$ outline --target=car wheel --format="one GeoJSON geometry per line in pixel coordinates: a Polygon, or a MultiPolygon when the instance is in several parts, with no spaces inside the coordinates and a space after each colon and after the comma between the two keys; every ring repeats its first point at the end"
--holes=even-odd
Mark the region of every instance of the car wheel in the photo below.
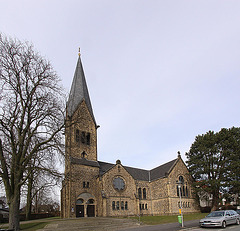
{"type": "Polygon", "coordinates": [[[239,225],[240,223],[239,219],[236,219],[236,224],[239,225]]]}
{"type": "Polygon", "coordinates": [[[222,228],[226,228],[226,221],[223,221],[222,224],[222,228]]]}

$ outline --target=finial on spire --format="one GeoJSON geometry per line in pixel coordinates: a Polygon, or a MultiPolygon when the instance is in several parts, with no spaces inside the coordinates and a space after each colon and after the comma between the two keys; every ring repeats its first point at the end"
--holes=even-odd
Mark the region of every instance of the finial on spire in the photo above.
{"type": "Polygon", "coordinates": [[[81,55],[80,52],[80,46],[79,49],[78,55],[80,56],[81,55]]]}

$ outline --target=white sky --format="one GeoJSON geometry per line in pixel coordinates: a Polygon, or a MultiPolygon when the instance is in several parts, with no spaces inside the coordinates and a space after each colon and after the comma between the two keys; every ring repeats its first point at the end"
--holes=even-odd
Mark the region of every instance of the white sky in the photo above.
{"type": "Polygon", "coordinates": [[[218,131],[223,127],[240,126],[239,90],[240,78],[240,0],[226,0],[94,0],[7,0],[0,0],[1,9],[0,20],[0,32],[24,40],[32,42],[37,50],[44,56],[49,59],[63,81],[63,87],[69,92],[78,56],[78,47],[81,47],[81,56],[96,121],[101,126],[98,130],[98,160],[115,163],[117,159],[121,160],[123,165],[149,169],[169,161],[177,157],[177,151],[181,151],[183,159],[186,160],[184,154],[188,151],[196,136],[205,133],[210,130],[218,131]]]}

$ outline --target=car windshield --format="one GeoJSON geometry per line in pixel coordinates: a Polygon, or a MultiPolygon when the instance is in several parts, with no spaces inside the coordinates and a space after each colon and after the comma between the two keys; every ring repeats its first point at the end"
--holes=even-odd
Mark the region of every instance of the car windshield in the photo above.
{"type": "Polygon", "coordinates": [[[209,217],[220,217],[224,216],[224,212],[222,211],[215,211],[206,216],[209,217]]]}

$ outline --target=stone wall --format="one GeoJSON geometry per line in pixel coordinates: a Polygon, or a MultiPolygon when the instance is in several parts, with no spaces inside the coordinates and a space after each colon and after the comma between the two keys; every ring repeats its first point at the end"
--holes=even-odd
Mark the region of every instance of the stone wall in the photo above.
{"type": "Polygon", "coordinates": [[[89,112],[87,107],[85,101],[82,101],[79,106],[75,113],[73,115],[71,119],[67,117],[68,118],[65,133],[66,141],[66,154],[67,156],[71,155],[72,157],[81,158],[81,155],[84,150],[87,155],[84,157],[89,160],[97,161],[97,132],[95,123],[89,112]],[[84,143],[81,142],[81,136],[82,132],[85,132],[85,134],[90,134],[90,144],[84,143]],[[79,131],[79,139],[80,139],[77,143],[76,138],[76,132],[77,128],[79,131]]]}
{"type": "Polygon", "coordinates": [[[120,164],[115,165],[115,166],[102,176],[101,182],[103,191],[105,196],[105,201],[106,201],[103,207],[103,214],[107,216],[121,216],[132,215],[137,214],[136,193],[136,186],[135,181],[132,177],[124,168],[121,164],[120,164]],[[114,188],[113,181],[115,177],[119,177],[123,179],[125,183],[125,186],[123,190],[117,190],[114,188]],[[121,203],[124,203],[124,209],[121,208],[121,203]],[[115,209],[113,209],[113,200],[115,203],[115,209]],[[119,209],[117,208],[117,204],[119,201],[119,209]],[[127,201],[127,208],[125,208],[125,204],[127,201]]]}

